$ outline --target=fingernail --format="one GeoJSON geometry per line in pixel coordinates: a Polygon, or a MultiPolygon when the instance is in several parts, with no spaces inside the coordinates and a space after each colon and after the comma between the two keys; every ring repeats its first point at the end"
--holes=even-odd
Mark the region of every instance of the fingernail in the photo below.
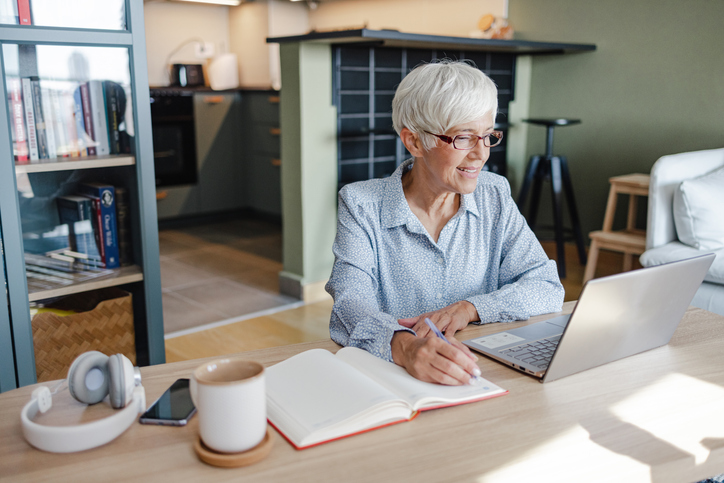
{"type": "Polygon", "coordinates": [[[473,374],[475,377],[479,377],[481,376],[481,372],[479,368],[477,367],[476,366],[473,370],[473,374]]]}

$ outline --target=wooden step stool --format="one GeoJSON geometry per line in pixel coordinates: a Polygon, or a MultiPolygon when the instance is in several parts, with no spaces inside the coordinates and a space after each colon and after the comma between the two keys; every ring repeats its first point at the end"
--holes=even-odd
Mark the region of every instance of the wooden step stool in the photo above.
{"type": "Polygon", "coordinates": [[[648,196],[649,181],[650,177],[648,174],[630,174],[610,178],[609,181],[611,185],[602,230],[592,232],[588,235],[592,240],[589,251],[588,260],[584,274],[583,283],[594,277],[598,255],[600,249],[616,251],[624,253],[623,271],[629,271],[632,267],[633,255],[641,255],[645,251],[646,231],[635,228],[637,205],[637,196],[648,196]],[[625,230],[614,231],[612,230],[618,194],[629,194],[629,200],[627,226],[625,230]]]}

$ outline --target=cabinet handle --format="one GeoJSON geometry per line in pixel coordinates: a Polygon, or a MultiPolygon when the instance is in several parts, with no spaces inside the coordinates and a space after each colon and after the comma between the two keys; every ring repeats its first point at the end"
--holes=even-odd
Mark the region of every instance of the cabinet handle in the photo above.
{"type": "Polygon", "coordinates": [[[280,101],[280,96],[269,96],[268,98],[268,102],[271,103],[279,103],[280,101]]]}
{"type": "Polygon", "coordinates": [[[280,135],[281,133],[281,132],[280,128],[270,128],[269,131],[270,134],[273,135],[280,135]]]}
{"type": "Polygon", "coordinates": [[[165,191],[156,192],[156,197],[157,201],[160,200],[164,199],[168,197],[168,191],[163,190],[165,191]]]}
{"type": "Polygon", "coordinates": [[[276,158],[272,158],[271,160],[271,164],[278,167],[282,165],[281,159],[276,158]]]}

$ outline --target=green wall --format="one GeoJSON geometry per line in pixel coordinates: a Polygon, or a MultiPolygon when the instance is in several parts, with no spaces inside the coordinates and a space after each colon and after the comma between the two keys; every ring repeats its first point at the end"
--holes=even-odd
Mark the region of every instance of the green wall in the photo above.
{"type": "Polygon", "coordinates": [[[332,61],[330,44],[309,43],[283,43],[280,48],[282,83],[280,113],[282,166],[283,254],[284,271],[280,275],[280,289],[284,293],[305,299],[304,286],[325,283],[329,277],[334,260],[332,246],[336,231],[337,167],[336,134],[336,109],[332,104],[332,61]],[[291,288],[287,281],[291,281],[295,288],[291,288]]]}
{"type": "MultiPolygon", "coordinates": [[[[584,233],[601,228],[608,191],[608,177],[637,172],[648,173],[659,156],[680,152],[724,147],[724,0],[675,1],[671,0],[600,0],[593,2],[566,0],[509,0],[509,18],[515,29],[515,39],[549,41],[591,43],[598,45],[595,52],[565,55],[533,56],[529,73],[518,72],[531,77],[517,80],[531,85],[528,113],[531,117],[569,117],[582,119],[581,125],[556,129],[554,151],[568,158],[584,233]]],[[[510,139],[520,145],[510,150],[509,161],[513,173],[520,173],[529,155],[545,152],[545,131],[543,127],[529,126],[524,138],[510,139]]],[[[543,223],[550,220],[549,198],[544,198],[540,218],[543,223]]],[[[621,225],[625,204],[620,202],[617,225],[621,225]]],[[[513,176],[512,183],[519,188],[519,176],[513,176]]]]}

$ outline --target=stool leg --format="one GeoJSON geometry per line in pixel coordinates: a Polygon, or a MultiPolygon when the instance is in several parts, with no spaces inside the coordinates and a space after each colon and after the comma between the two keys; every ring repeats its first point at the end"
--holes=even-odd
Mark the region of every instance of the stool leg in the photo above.
{"type": "Polygon", "coordinates": [[[553,198],[553,212],[555,231],[555,237],[557,249],[558,272],[561,279],[566,277],[565,258],[565,248],[563,231],[562,208],[562,185],[561,160],[558,156],[550,158],[552,198],[553,198]]]}
{"type": "Polygon", "coordinates": [[[623,262],[623,271],[626,272],[631,270],[633,265],[633,255],[630,253],[626,252],[624,253],[623,262]]]}
{"type": "Polygon", "coordinates": [[[522,214],[524,207],[531,184],[536,174],[540,160],[540,156],[532,156],[529,161],[527,166],[523,184],[520,191],[517,203],[519,209],[522,214]]]}
{"type": "Polygon", "coordinates": [[[565,191],[569,214],[576,240],[580,263],[584,267],[586,264],[586,252],[584,239],[582,233],[573,191],[570,175],[567,164],[567,159],[564,157],[560,157],[561,163],[561,170],[563,185],[565,191]]]}
{"type": "Polygon", "coordinates": [[[593,278],[595,274],[595,272],[599,250],[597,241],[593,240],[591,243],[586,266],[583,279],[584,284],[589,280],[593,278]]]}
{"type": "Polygon", "coordinates": [[[533,231],[535,228],[539,205],[541,197],[541,191],[543,182],[545,179],[547,174],[550,170],[550,161],[546,158],[541,158],[535,173],[535,176],[533,182],[533,188],[529,210],[528,221],[529,226],[533,231]]]}

